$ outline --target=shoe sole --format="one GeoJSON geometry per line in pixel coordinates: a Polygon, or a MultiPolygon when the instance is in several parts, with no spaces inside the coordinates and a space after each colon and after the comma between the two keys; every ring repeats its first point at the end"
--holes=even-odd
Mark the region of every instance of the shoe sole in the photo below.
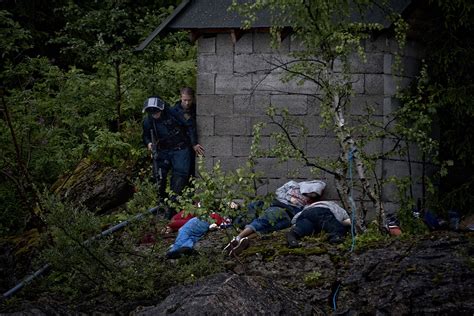
{"type": "Polygon", "coordinates": [[[236,247],[235,247],[230,251],[229,256],[237,256],[243,251],[248,248],[250,240],[246,237],[245,237],[241,239],[236,247]]]}
{"type": "Polygon", "coordinates": [[[223,248],[222,253],[229,254],[231,250],[237,246],[239,242],[235,239],[234,239],[230,241],[230,243],[223,248]]]}

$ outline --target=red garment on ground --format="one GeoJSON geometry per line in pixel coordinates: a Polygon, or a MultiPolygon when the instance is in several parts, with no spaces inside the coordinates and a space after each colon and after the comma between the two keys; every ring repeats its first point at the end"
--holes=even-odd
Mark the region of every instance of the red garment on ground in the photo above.
{"type": "MultiPolygon", "coordinates": [[[[172,229],[172,231],[176,231],[192,218],[195,217],[193,214],[189,213],[185,217],[185,213],[184,210],[180,211],[180,212],[173,216],[169,224],[168,223],[168,227],[172,229]]],[[[217,214],[218,213],[213,212],[210,216],[215,222],[218,226],[224,223],[229,221],[217,214]]]]}
{"type": "Polygon", "coordinates": [[[170,223],[167,225],[174,231],[176,231],[181,227],[188,221],[192,218],[194,217],[194,215],[189,213],[185,216],[184,212],[186,211],[182,210],[172,217],[170,223]]]}
{"type": "Polygon", "coordinates": [[[215,220],[215,222],[218,226],[225,222],[227,220],[216,213],[214,211],[210,216],[211,218],[215,220]]]}

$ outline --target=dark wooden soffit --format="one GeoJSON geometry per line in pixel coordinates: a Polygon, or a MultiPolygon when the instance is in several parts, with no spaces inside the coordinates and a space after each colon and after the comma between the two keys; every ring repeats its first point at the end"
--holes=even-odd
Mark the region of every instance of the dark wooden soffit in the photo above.
{"type": "MultiPolygon", "coordinates": [[[[235,44],[244,34],[251,33],[268,33],[270,29],[269,27],[262,27],[260,28],[253,28],[249,30],[244,30],[240,28],[228,29],[230,28],[220,28],[198,29],[191,29],[187,30],[190,34],[190,39],[193,43],[202,36],[220,34],[225,33],[230,34],[233,43],[235,44]]],[[[281,42],[292,33],[292,28],[286,27],[279,32],[279,41],[281,42]]]]}

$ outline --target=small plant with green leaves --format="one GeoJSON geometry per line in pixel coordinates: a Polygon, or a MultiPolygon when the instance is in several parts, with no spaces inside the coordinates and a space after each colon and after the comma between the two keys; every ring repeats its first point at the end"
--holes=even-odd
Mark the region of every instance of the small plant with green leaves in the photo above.
{"type": "Polygon", "coordinates": [[[315,288],[322,284],[324,282],[324,278],[322,277],[322,273],[318,271],[314,271],[307,273],[304,277],[304,283],[307,287],[311,288],[315,288]]]}

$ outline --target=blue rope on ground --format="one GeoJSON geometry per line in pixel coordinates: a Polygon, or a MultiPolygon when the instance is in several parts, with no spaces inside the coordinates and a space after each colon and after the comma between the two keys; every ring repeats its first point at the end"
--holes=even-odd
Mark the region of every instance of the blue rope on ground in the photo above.
{"type": "Polygon", "coordinates": [[[333,307],[335,313],[337,310],[337,296],[340,286],[340,284],[339,284],[333,296],[333,307]]]}
{"type": "Polygon", "coordinates": [[[355,203],[353,199],[353,183],[352,170],[352,166],[355,149],[351,149],[351,150],[348,155],[349,168],[350,190],[350,195],[349,199],[351,206],[351,235],[352,239],[351,252],[354,250],[355,246],[355,219],[356,207],[355,203]]]}

